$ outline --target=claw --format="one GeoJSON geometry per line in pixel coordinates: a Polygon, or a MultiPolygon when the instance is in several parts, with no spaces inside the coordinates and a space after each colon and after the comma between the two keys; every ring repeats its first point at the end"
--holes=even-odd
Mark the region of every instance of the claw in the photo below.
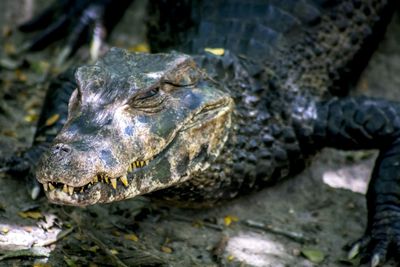
{"type": "Polygon", "coordinates": [[[360,252],[360,244],[358,241],[355,245],[354,244],[348,254],[348,259],[351,260],[355,258],[360,252]]]}
{"type": "Polygon", "coordinates": [[[375,254],[372,258],[371,263],[371,267],[375,267],[379,266],[380,262],[380,256],[377,254],[375,254]]]}

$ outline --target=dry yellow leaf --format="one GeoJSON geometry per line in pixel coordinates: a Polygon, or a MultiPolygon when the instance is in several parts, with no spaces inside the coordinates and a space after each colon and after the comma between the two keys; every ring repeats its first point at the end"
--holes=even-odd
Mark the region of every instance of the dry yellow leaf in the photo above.
{"type": "Polygon", "coordinates": [[[45,124],[46,126],[50,126],[56,123],[60,117],[60,115],[59,114],[55,114],[53,115],[46,120],[45,124]]]}
{"type": "Polygon", "coordinates": [[[115,255],[119,253],[116,249],[110,249],[111,254],[115,255]]]}
{"type": "Polygon", "coordinates": [[[37,262],[33,264],[33,267],[51,267],[52,265],[48,263],[38,262],[37,262]]]}
{"type": "Polygon", "coordinates": [[[238,217],[233,215],[228,215],[224,217],[224,224],[227,226],[229,226],[233,223],[231,222],[236,222],[238,221],[238,217]]]}
{"type": "Polygon", "coordinates": [[[208,52],[215,55],[220,56],[224,55],[225,51],[224,48],[205,48],[204,51],[208,52]]]}
{"type": "Polygon", "coordinates": [[[172,253],[172,249],[169,247],[165,246],[161,246],[161,251],[165,253],[170,253],[168,254],[172,253]]]}
{"type": "Polygon", "coordinates": [[[133,234],[126,234],[125,236],[124,234],[124,238],[127,240],[130,240],[136,242],[138,242],[139,238],[138,239],[137,235],[133,234]]]}
{"type": "Polygon", "coordinates": [[[33,122],[37,120],[38,119],[38,115],[36,114],[28,114],[30,115],[26,115],[24,118],[25,121],[28,122],[33,122]]]}
{"type": "Polygon", "coordinates": [[[42,218],[44,216],[40,213],[42,212],[34,211],[27,211],[25,212],[19,212],[18,215],[23,218],[27,218],[38,219],[42,218]]]}
{"type": "Polygon", "coordinates": [[[148,44],[146,43],[140,43],[138,44],[137,44],[129,48],[129,51],[134,52],[142,52],[146,53],[150,52],[150,48],[148,44]]]}
{"type": "Polygon", "coordinates": [[[99,248],[96,244],[95,246],[90,247],[89,246],[88,251],[94,252],[92,253],[96,253],[98,250],[99,248]]]}

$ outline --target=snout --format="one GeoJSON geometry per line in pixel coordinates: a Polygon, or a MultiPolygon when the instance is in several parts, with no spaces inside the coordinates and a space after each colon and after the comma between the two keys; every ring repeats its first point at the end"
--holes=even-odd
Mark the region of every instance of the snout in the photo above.
{"type": "Polygon", "coordinates": [[[36,173],[37,180],[43,184],[50,182],[66,184],[72,186],[77,186],[86,184],[96,173],[96,166],[98,166],[98,158],[96,155],[95,151],[81,150],[73,146],[73,144],[58,142],[51,146],[48,151],[44,153],[39,161],[36,173]]]}
{"type": "Polygon", "coordinates": [[[51,147],[51,149],[50,153],[54,158],[56,160],[61,161],[66,158],[70,156],[72,152],[72,149],[70,145],[66,144],[58,143],[51,147]]]}

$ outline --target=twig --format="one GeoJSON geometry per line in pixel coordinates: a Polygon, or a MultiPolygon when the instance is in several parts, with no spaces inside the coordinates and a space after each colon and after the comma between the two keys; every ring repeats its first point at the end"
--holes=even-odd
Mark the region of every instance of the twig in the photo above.
{"type": "MultiPolygon", "coordinates": [[[[196,221],[191,218],[188,218],[181,215],[174,214],[170,214],[170,218],[178,220],[191,223],[195,222],[196,221]]],[[[215,224],[202,221],[201,220],[201,224],[207,227],[215,230],[222,231],[224,228],[222,226],[215,224]]]]}
{"type": "Polygon", "coordinates": [[[242,222],[246,225],[246,226],[254,228],[259,229],[275,234],[279,235],[284,236],[294,241],[298,242],[302,244],[307,243],[315,243],[315,239],[305,237],[302,233],[289,231],[261,222],[250,220],[246,220],[242,222]]]}

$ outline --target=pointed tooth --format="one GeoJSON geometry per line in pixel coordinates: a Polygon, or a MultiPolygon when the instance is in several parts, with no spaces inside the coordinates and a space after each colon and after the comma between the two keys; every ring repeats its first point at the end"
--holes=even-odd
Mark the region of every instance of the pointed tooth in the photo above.
{"type": "Polygon", "coordinates": [[[64,184],[62,191],[65,193],[68,193],[68,185],[64,184]]]}
{"type": "Polygon", "coordinates": [[[52,183],[48,183],[48,184],[50,191],[56,190],[55,189],[55,188],[52,183]]]}
{"type": "Polygon", "coordinates": [[[114,178],[109,179],[111,180],[111,184],[114,189],[117,189],[117,180],[118,179],[114,178]]]}
{"type": "Polygon", "coordinates": [[[74,187],[70,186],[68,188],[69,195],[72,195],[74,191],[74,187]]]}
{"type": "Polygon", "coordinates": [[[140,165],[141,167],[145,166],[145,161],[140,161],[140,165]]]}
{"type": "Polygon", "coordinates": [[[135,161],[135,165],[136,167],[140,167],[140,165],[139,161],[135,161]]]}
{"type": "Polygon", "coordinates": [[[84,187],[82,187],[80,191],[81,194],[84,190],[84,187]]]}
{"type": "Polygon", "coordinates": [[[98,177],[96,176],[94,176],[93,181],[93,183],[97,183],[98,181],[98,177]]]}
{"type": "Polygon", "coordinates": [[[49,187],[48,184],[49,183],[44,183],[43,185],[44,191],[46,191],[47,192],[49,187]]]}
{"type": "Polygon", "coordinates": [[[149,164],[149,160],[146,160],[145,163],[145,165],[148,165],[149,164]]]}
{"type": "Polygon", "coordinates": [[[109,178],[106,176],[104,176],[104,179],[105,183],[109,183],[109,178]]]}
{"type": "Polygon", "coordinates": [[[123,183],[125,187],[127,187],[129,183],[128,184],[128,180],[126,176],[121,176],[123,177],[120,177],[121,182],[123,183]]]}
{"type": "Polygon", "coordinates": [[[127,170],[129,172],[131,172],[132,171],[132,167],[130,163],[127,170]]]}

